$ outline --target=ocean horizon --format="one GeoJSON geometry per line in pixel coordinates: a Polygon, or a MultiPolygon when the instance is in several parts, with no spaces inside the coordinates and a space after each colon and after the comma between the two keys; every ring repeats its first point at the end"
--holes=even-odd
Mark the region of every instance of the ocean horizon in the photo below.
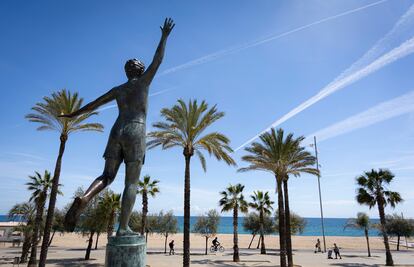
{"type": "MultiPolygon", "coordinates": [[[[325,236],[348,236],[353,237],[364,236],[364,232],[361,230],[350,228],[343,229],[349,219],[347,218],[324,218],[325,236]]],[[[306,226],[302,234],[296,234],[299,236],[322,236],[321,223],[321,219],[312,217],[305,217],[306,226]]],[[[229,216],[221,216],[218,228],[218,234],[233,234],[233,218],[229,216]]],[[[243,228],[243,223],[244,217],[239,217],[238,228],[238,233],[241,234],[252,234],[243,228]]],[[[177,218],[179,231],[181,234],[183,231],[183,216],[174,216],[177,218]]],[[[190,226],[193,230],[193,226],[196,222],[199,216],[191,216],[190,221],[190,226]]],[[[369,236],[378,236],[379,234],[378,230],[373,228],[369,232],[369,236]]],[[[10,220],[7,215],[0,215],[0,222],[5,222],[10,220]]],[[[379,223],[379,219],[371,219],[371,223],[379,223]]]]}

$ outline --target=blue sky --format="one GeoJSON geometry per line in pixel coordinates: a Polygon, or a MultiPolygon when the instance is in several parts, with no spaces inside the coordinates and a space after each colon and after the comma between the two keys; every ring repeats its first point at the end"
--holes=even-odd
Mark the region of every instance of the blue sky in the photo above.
{"type": "MultiPolygon", "coordinates": [[[[160,119],[159,110],[172,105],[179,99],[205,99],[227,115],[211,129],[221,131],[231,139],[233,149],[238,147],[324,88],[361,57],[388,33],[414,3],[407,0],[386,1],[338,0],[328,1],[316,0],[308,1],[279,1],[125,1],[114,3],[100,1],[40,2],[4,1],[0,2],[0,28],[2,35],[0,46],[0,70],[2,77],[0,152],[0,214],[6,213],[13,204],[27,200],[29,196],[24,184],[34,171],[53,170],[59,142],[57,132],[36,132],[36,125],[23,119],[32,106],[44,96],[63,88],[78,92],[88,102],[125,80],[123,65],[128,58],[139,58],[149,65],[160,36],[159,26],[168,15],[177,22],[168,42],[165,59],[151,87],[151,93],[163,92],[149,99],[148,125],[160,119]],[[260,44],[249,45],[258,40],[269,40],[260,44]],[[205,62],[192,61],[207,56],[205,62]],[[243,49],[227,52],[234,47],[243,49]],[[208,56],[219,51],[218,56],[208,56]]],[[[364,75],[280,124],[285,130],[299,135],[310,136],[314,133],[323,134],[324,140],[319,143],[325,217],[349,217],[368,209],[355,203],[355,176],[370,168],[387,167],[397,175],[390,188],[400,192],[406,201],[394,210],[414,218],[413,164],[414,156],[414,102],[412,97],[414,56],[407,52],[396,60],[364,75]]],[[[105,133],[78,133],[70,136],[64,157],[61,179],[64,195],[58,199],[58,207],[69,202],[77,186],[87,187],[101,172],[104,162],[102,156],[111,126],[117,115],[117,109],[108,108],[92,119],[105,125],[105,133]]],[[[207,174],[203,172],[197,159],[192,162],[192,214],[197,215],[217,206],[220,191],[230,183],[245,183],[247,196],[257,189],[270,191],[274,199],[275,181],[270,174],[258,172],[238,173],[236,169],[209,158],[207,174]]],[[[155,149],[148,152],[143,172],[160,180],[161,194],[150,201],[150,212],[173,209],[176,214],[182,214],[184,161],[180,149],[165,151],[155,149]]],[[[316,178],[308,175],[297,178],[291,178],[291,208],[302,216],[317,217],[319,212],[316,178]]],[[[411,27],[401,27],[382,43],[377,55],[353,70],[351,75],[367,66],[414,36],[411,27]]],[[[122,166],[111,190],[122,192],[124,171],[122,166]]],[[[240,167],[245,165],[239,158],[245,153],[241,148],[234,155],[240,167]]],[[[377,218],[376,209],[369,214],[377,218]]],[[[134,208],[140,209],[139,200],[134,208]]]]}

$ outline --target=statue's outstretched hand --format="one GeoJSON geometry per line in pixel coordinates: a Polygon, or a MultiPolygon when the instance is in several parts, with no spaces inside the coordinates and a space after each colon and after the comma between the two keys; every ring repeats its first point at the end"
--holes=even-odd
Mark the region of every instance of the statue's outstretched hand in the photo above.
{"type": "Polygon", "coordinates": [[[71,114],[64,114],[63,112],[59,115],[58,116],[58,117],[65,118],[71,118],[74,116],[71,114]]]}
{"type": "Polygon", "coordinates": [[[170,18],[166,18],[164,22],[164,24],[161,28],[160,26],[162,33],[163,37],[168,37],[168,36],[174,27],[175,26],[174,21],[170,18]]]}

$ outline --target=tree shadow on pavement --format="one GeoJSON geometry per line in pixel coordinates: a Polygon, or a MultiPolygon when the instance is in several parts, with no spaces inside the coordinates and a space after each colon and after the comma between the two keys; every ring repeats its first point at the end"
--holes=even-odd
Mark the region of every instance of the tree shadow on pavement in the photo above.
{"type": "Polygon", "coordinates": [[[371,257],[358,255],[340,255],[344,258],[356,258],[369,259],[380,258],[380,256],[376,255],[372,255],[371,257]]]}
{"type": "MultiPolygon", "coordinates": [[[[251,266],[245,264],[254,264],[254,266],[263,267],[276,267],[280,266],[275,264],[267,260],[259,261],[261,260],[241,260],[240,262],[236,263],[230,260],[216,260],[205,259],[201,260],[191,260],[192,265],[193,264],[197,264],[210,266],[219,267],[241,266],[251,266]]],[[[295,265],[295,266],[300,267],[299,265],[295,265]]]]}
{"type": "Polygon", "coordinates": [[[95,260],[96,259],[91,259],[87,261],[82,258],[67,258],[63,259],[51,259],[47,260],[46,264],[53,264],[57,266],[70,266],[89,267],[101,267],[105,265],[101,264],[95,263],[90,262],[95,260]]]}

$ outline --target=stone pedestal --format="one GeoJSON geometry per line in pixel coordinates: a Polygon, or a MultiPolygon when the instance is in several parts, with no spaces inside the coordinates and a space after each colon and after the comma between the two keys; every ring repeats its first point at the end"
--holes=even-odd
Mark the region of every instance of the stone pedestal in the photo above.
{"type": "Polygon", "coordinates": [[[146,267],[146,246],[145,237],[138,235],[134,235],[132,236],[118,236],[109,237],[108,242],[106,249],[106,253],[105,264],[106,267],[146,267]]]}

